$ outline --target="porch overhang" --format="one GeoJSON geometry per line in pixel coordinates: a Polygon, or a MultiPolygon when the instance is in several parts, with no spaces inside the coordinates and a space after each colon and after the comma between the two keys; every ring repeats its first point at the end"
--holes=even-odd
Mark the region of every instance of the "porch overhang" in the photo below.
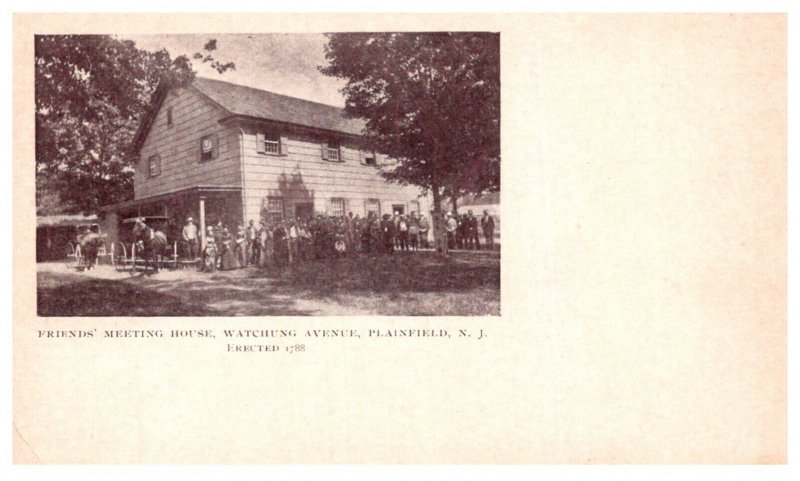
{"type": "Polygon", "coordinates": [[[199,197],[241,192],[242,190],[240,186],[215,186],[201,185],[157,195],[140,198],[99,207],[99,212],[112,212],[144,205],[178,196],[194,195],[199,197]]]}

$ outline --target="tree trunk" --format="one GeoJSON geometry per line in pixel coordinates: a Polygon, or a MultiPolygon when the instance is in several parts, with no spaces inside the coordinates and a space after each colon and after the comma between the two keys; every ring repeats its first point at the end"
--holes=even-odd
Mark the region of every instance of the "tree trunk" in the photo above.
{"type": "Polygon", "coordinates": [[[433,197],[433,209],[431,222],[433,231],[435,249],[438,254],[444,256],[448,255],[447,240],[444,227],[444,218],[441,206],[441,194],[437,185],[434,185],[432,189],[433,197]]]}
{"type": "Polygon", "coordinates": [[[451,198],[451,202],[453,207],[453,215],[458,215],[458,210],[457,212],[458,205],[457,198],[454,194],[451,198]]]}

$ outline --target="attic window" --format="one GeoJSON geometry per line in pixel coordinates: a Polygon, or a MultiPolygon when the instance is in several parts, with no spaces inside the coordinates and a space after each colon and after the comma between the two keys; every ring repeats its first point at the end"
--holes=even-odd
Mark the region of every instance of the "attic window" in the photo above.
{"type": "Polygon", "coordinates": [[[211,160],[217,157],[218,150],[217,147],[218,140],[216,135],[208,135],[200,138],[200,160],[202,161],[211,160]]]}
{"type": "Polygon", "coordinates": [[[158,176],[161,172],[161,160],[159,154],[153,154],[148,159],[148,172],[150,177],[158,176]]]}
{"type": "Polygon", "coordinates": [[[366,165],[370,165],[375,166],[376,164],[376,158],[374,153],[367,153],[369,154],[365,154],[364,160],[364,164],[366,165]]]}

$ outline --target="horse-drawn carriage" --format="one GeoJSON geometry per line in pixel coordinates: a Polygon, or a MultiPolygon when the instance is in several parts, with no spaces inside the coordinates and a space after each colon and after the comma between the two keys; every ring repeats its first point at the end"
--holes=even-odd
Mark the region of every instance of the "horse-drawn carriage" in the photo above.
{"type": "Polygon", "coordinates": [[[146,271],[151,269],[156,272],[163,267],[175,269],[184,268],[200,268],[200,260],[186,257],[184,253],[185,249],[180,248],[179,240],[174,240],[170,244],[165,233],[168,229],[170,218],[165,216],[147,216],[126,219],[122,220],[121,238],[111,246],[111,255],[112,263],[117,271],[134,273],[138,271],[146,271]]]}
{"type": "Polygon", "coordinates": [[[78,233],[74,242],[69,240],[65,246],[65,252],[64,261],[66,266],[71,269],[83,270],[93,268],[105,259],[109,258],[109,253],[105,243],[105,236],[100,233],[99,224],[80,224],[75,227],[78,233]]]}

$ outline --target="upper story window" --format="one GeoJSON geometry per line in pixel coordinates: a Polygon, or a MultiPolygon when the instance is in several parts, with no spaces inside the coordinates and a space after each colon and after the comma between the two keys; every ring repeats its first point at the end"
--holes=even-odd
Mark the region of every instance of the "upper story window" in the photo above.
{"type": "Polygon", "coordinates": [[[257,152],[272,155],[286,155],[286,147],[282,141],[281,137],[278,133],[270,132],[256,134],[257,152]]]}
{"type": "Polygon", "coordinates": [[[159,154],[153,154],[148,159],[148,172],[150,177],[155,177],[161,173],[161,163],[159,154]]]}
{"type": "Polygon", "coordinates": [[[204,136],[200,140],[200,160],[203,161],[211,160],[216,158],[218,154],[218,138],[216,134],[204,136]]]}
{"type": "Polygon", "coordinates": [[[326,143],[322,144],[322,158],[325,160],[336,161],[340,161],[341,159],[340,145],[338,141],[334,140],[331,140],[326,143]]]}
{"type": "Polygon", "coordinates": [[[367,165],[376,166],[377,164],[376,158],[377,157],[374,151],[361,151],[361,156],[362,164],[367,165]]]}
{"type": "Polygon", "coordinates": [[[167,122],[167,126],[170,127],[173,125],[173,111],[172,107],[169,107],[166,112],[167,122]]]}
{"type": "Polygon", "coordinates": [[[280,137],[267,136],[265,139],[265,153],[278,154],[280,153],[280,137]]]}

